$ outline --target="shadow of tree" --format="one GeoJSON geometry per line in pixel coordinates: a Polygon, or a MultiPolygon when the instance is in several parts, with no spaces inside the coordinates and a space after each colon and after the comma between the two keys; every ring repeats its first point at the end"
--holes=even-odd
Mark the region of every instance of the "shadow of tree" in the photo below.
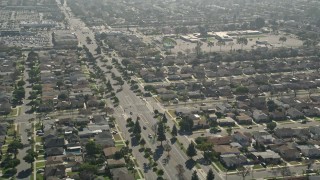
{"type": "Polygon", "coordinates": [[[157,146],[157,150],[156,148],[153,158],[154,158],[154,161],[156,161],[162,156],[164,149],[162,146],[157,146]]]}
{"type": "Polygon", "coordinates": [[[190,159],[186,161],[185,164],[186,168],[190,170],[196,165],[196,161],[192,159],[190,159]]]}

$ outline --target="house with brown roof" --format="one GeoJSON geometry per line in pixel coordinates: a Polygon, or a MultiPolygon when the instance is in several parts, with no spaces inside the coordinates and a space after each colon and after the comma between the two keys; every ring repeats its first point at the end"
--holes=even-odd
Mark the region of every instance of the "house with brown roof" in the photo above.
{"type": "Polygon", "coordinates": [[[230,136],[224,136],[220,137],[207,137],[208,140],[207,141],[208,143],[212,143],[214,145],[226,145],[231,143],[232,141],[232,137],[230,136]]]}
{"type": "Polygon", "coordinates": [[[126,164],[125,160],[123,158],[121,159],[108,159],[106,160],[109,168],[111,168],[124,167],[126,164]]]}
{"type": "Polygon", "coordinates": [[[112,179],[115,180],[133,180],[135,179],[133,175],[132,174],[128,172],[127,168],[123,167],[121,168],[115,168],[110,170],[110,174],[112,175],[112,179]]]}
{"type": "Polygon", "coordinates": [[[248,125],[252,124],[253,119],[249,116],[243,113],[239,113],[241,114],[238,116],[236,116],[236,119],[238,123],[244,125],[248,125]]]}
{"type": "Polygon", "coordinates": [[[277,151],[283,159],[287,160],[288,161],[295,161],[301,159],[301,156],[300,151],[295,148],[291,148],[286,145],[282,145],[284,146],[280,146],[277,150],[277,151]]]}
{"type": "Polygon", "coordinates": [[[118,151],[116,147],[107,147],[103,149],[104,154],[106,158],[112,158],[117,151],[118,151]]]}
{"type": "Polygon", "coordinates": [[[240,154],[239,148],[237,147],[236,147],[229,145],[217,145],[212,148],[214,152],[215,151],[217,153],[222,154],[220,155],[229,154],[240,154]]]}

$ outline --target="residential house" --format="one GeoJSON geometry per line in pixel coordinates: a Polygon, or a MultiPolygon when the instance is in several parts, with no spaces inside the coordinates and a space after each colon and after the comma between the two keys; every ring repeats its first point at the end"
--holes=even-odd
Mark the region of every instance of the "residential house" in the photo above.
{"type": "Polygon", "coordinates": [[[45,162],[45,166],[47,167],[51,167],[54,166],[52,167],[59,165],[63,165],[64,161],[65,163],[64,158],[66,156],[49,156],[51,157],[47,157],[45,162]]]}
{"type": "Polygon", "coordinates": [[[210,126],[209,122],[204,119],[200,119],[192,121],[194,122],[193,124],[193,128],[194,130],[199,129],[206,129],[210,127],[210,126]]]}
{"type": "Polygon", "coordinates": [[[96,133],[92,131],[87,128],[83,128],[83,130],[78,132],[79,137],[82,138],[88,138],[93,137],[96,133]]]}
{"type": "Polygon", "coordinates": [[[230,136],[222,136],[220,137],[207,137],[207,141],[208,143],[212,143],[214,145],[227,145],[231,143],[232,141],[232,137],[230,136]]]}
{"type": "Polygon", "coordinates": [[[296,133],[294,129],[290,128],[278,128],[274,130],[274,134],[279,138],[290,138],[294,137],[295,133],[296,133]]]}
{"type": "Polygon", "coordinates": [[[270,120],[268,116],[269,115],[267,115],[260,110],[254,110],[253,113],[253,118],[256,123],[266,123],[270,122],[270,120]]]}
{"type": "Polygon", "coordinates": [[[298,148],[302,154],[306,157],[313,158],[319,158],[320,156],[320,150],[314,146],[310,145],[299,145],[301,146],[297,146],[297,150],[298,148]]]}
{"type": "Polygon", "coordinates": [[[252,136],[246,133],[238,132],[237,132],[233,134],[232,137],[233,141],[237,142],[238,143],[242,146],[246,147],[250,146],[251,142],[252,142],[251,137],[252,136]]]}
{"type": "Polygon", "coordinates": [[[47,138],[45,139],[44,144],[45,148],[60,147],[64,147],[65,143],[65,142],[64,138],[54,137],[52,138],[47,139],[49,138],[47,138]]]}
{"type": "Polygon", "coordinates": [[[124,167],[126,164],[125,160],[122,158],[120,159],[108,159],[106,160],[108,165],[108,168],[113,169],[111,168],[115,168],[124,167]]]}
{"type": "Polygon", "coordinates": [[[112,175],[112,179],[115,180],[135,180],[134,176],[130,173],[128,172],[127,168],[123,167],[119,168],[116,168],[110,169],[110,174],[112,175]]]}
{"type": "Polygon", "coordinates": [[[249,116],[243,113],[239,113],[241,114],[238,116],[236,116],[236,121],[237,119],[238,124],[244,125],[248,125],[252,124],[252,118],[249,116]]]}
{"type": "Polygon", "coordinates": [[[223,165],[228,169],[236,169],[237,167],[245,165],[248,162],[246,157],[242,155],[236,154],[222,154],[224,155],[220,155],[220,160],[223,165]]]}
{"type": "Polygon", "coordinates": [[[96,135],[95,136],[94,138],[96,143],[101,145],[103,148],[110,147],[114,147],[115,145],[112,135],[109,131],[104,131],[96,135]]]}
{"type": "Polygon", "coordinates": [[[103,125],[108,124],[108,123],[105,118],[101,115],[94,115],[93,117],[92,115],[92,120],[95,124],[99,125],[103,125]]]}
{"type": "Polygon", "coordinates": [[[291,117],[290,118],[294,120],[304,118],[304,114],[295,108],[289,108],[287,111],[287,115],[291,117]]]}
{"type": "Polygon", "coordinates": [[[103,149],[104,154],[106,158],[113,158],[114,154],[119,151],[117,149],[116,147],[107,147],[103,149]]]}
{"type": "Polygon", "coordinates": [[[287,161],[295,161],[301,159],[301,156],[300,151],[295,148],[291,148],[286,145],[284,145],[280,146],[277,150],[277,151],[280,155],[281,157],[287,161]]]}
{"type": "Polygon", "coordinates": [[[212,148],[213,150],[213,151],[222,155],[227,154],[240,154],[239,148],[231,146],[232,145],[216,145],[212,148]]]}
{"type": "Polygon", "coordinates": [[[217,121],[220,126],[235,126],[235,122],[234,119],[233,119],[230,117],[224,117],[226,118],[218,119],[217,121]]]}
{"type": "Polygon", "coordinates": [[[250,153],[253,155],[254,160],[258,160],[260,162],[264,162],[268,164],[277,164],[281,162],[281,158],[279,154],[273,151],[269,150],[268,150],[264,152],[254,152],[250,153]]]}
{"type": "Polygon", "coordinates": [[[281,111],[273,111],[275,112],[270,112],[269,115],[271,119],[277,121],[286,120],[287,119],[286,114],[283,110],[283,112],[281,111]]]}
{"type": "Polygon", "coordinates": [[[51,148],[47,148],[45,149],[45,153],[47,157],[52,156],[56,156],[65,154],[64,153],[64,148],[62,147],[53,147],[51,148]]]}
{"type": "Polygon", "coordinates": [[[261,145],[265,145],[273,143],[274,139],[274,137],[270,134],[268,132],[262,131],[254,131],[256,132],[252,132],[253,137],[255,140],[255,142],[261,145]]]}
{"type": "Polygon", "coordinates": [[[53,166],[47,167],[45,168],[44,177],[46,179],[50,179],[48,178],[54,177],[62,179],[62,178],[66,177],[66,167],[63,165],[56,165],[58,166],[53,166]]]}
{"type": "Polygon", "coordinates": [[[212,113],[213,114],[209,114],[208,117],[208,121],[213,121],[213,122],[217,121],[217,117],[216,114],[212,113]]]}
{"type": "Polygon", "coordinates": [[[320,110],[317,108],[311,108],[307,109],[304,109],[303,112],[305,115],[305,116],[312,117],[319,117],[320,115],[320,110]]]}

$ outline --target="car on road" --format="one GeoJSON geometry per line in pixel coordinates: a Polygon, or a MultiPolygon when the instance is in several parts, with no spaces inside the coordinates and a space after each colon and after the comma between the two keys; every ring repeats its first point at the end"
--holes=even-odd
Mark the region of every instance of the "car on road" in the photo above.
{"type": "Polygon", "coordinates": [[[44,171],[44,169],[39,169],[38,168],[37,173],[43,173],[44,171]]]}
{"type": "Polygon", "coordinates": [[[151,140],[152,136],[151,133],[150,135],[149,133],[148,136],[151,140]]]}
{"type": "Polygon", "coordinates": [[[247,129],[252,129],[252,126],[248,126],[247,129]]]}
{"type": "Polygon", "coordinates": [[[261,165],[262,166],[265,168],[267,167],[267,164],[264,162],[262,162],[261,165]]]}

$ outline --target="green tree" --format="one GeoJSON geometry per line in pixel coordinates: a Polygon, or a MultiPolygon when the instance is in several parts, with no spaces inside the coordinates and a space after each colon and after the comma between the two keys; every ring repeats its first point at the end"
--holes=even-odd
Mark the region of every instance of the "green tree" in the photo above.
{"type": "Polygon", "coordinates": [[[144,147],[144,146],[146,143],[147,142],[143,139],[141,139],[139,143],[140,145],[144,147]]]}
{"type": "Polygon", "coordinates": [[[277,124],[274,122],[269,122],[271,123],[267,123],[267,128],[271,131],[272,131],[276,128],[277,124]]]}
{"type": "Polygon", "coordinates": [[[192,157],[197,155],[197,150],[196,150],[194,145],[193,142],[191,142],[188,147],[186,152],[187,156],[191,158],[192,160],[192,157]]]}
{"type": "Polygon", "coordinates": [[[184,118],[179,122],[180,130],[183,132],[191,132],[194,124],[193,120],[187,117],[185,118],[184,118]]]}
{"type": "Polygon", "coordinates": [[[248,39],[244,37],[241,37],[237,38],[237,44],[241,44],[241,49],[243,49],[243,46],[248,44],[248,39]]]}
{"type": "Polygon", "coordinates": [[[196,55],[199,56],[201,55],[201,50],[202,52],[201,47],[201,46],[204,44],[198,41],[196,46],[195,49],[196,55]]]}
{"type": "Polygon", "coordinates": [[[172,128],[172,129],[171,133],[174,138],[176,138],[178,131],[176,125],[174,124],[172,128]]]}
{"type": "Polygon", "coordinates": [[[168,143],[164,145],[164,149],[167,153],[167,156],[171,155],[169,154],[172,148],[171,147],[168,143]]]}
{"type": "Polygon", "coordinates": [[[85,164],[81,164],[80,167],[79,171],[82,172],[89,172],[95,174],[96,174],[98,169],[96,165],[94,165],[87,163],[83,163],[85,164]]]}
{"type": "Polygon", "coordinates": [[[27,153],[23,158],[24,161],[30,164],[31,164],[31,168],[32,167],[32,163],[36,161],[34,160],[38,157],[38,153],[33,151],[34,150],[30,149],[27,151],[27,153]]]}
{"type": "Polygon", "coordinates": [[[168,120],[165,114],[162,116],[162,123],[165,123],[163,124],[167,123],[168,120]]]}
{"type": "Polygon", "coordinates": [[[222,49],[221,50],[222,46],[226,45],[225,44],[225,42],[220,40],[215,44],[220,47],[220,52],[222,49]]]}
{"type": "Polygon", "coordinates": [[[249,89],[248,88],[243,86],[240,86],[236,88],[235,92],[239,94],[245,94],[249,92],[249,89]]]}
{"type": "Polygon", "coordinates": [[[166,140],[166,138],[164,125],[162,122],[158,124],[157,136],[157,140],[161,142],[161,146],[162,146],[162,142],[166,140]]]}
{"type": "Polygon", "coordinates": [[[283,43],[287,41],[287,38],[284,36],[283,36],[279,38],[279,41],[282,42],[282,47],[283,45],[283,43]]]}
{"type": "Polygon", "coordinates": [[[141,133],[141,127],[139,121],[137,120],[134,125],[133,130],[134,135],[137,135],[141,133]]]}
{"type": "Polygon", "coordinates": [[[258,30],[259,29],[265,26],[265,19],[264,19],[260,17],[258,18],[256,18],[255,22],[255,26],[258,30]]]}
{"type": "Polygon", "coordinates": [[[21,80],[17,82],[17,85],[19,86],[23,86],[27,83],[23,80],[21,80]]]}
{"type": "Polygon", "coordinates": [[[208,46],[210,49],[210,53],[213,52],[211,51],[213,46],[214,46],[214,42],[210,41],[208,42],[208,46]]]}
{"type": "Polygon", "coordinates": [[[199,180],[199,178],[197,174],[197,171],[195,169],[192,175],[191,180],[199,180]]]}
{"type": "Polygon", "coordinates": [[[89,141],[85,146],[87,154],[90,155],[100,154],[102,151],[102,147],[94,142],[95,141],[89,141]]]}
{"type": "Polygon", "coordinates": [[[207,180],[214,180],[215,178],[215,176],[212,170],[213,169],[209,169],[206,179],[207,180]]]}
{"type": "Polygon", "coordinates": [[[10,156],[6,155],[4,159],[3,159],[1,163],[1,167],[6,169],[9,168],[14,168],[20,164],[20,160],[18,159],[13,158],[10,156]]]}
{"type": "Polygon", "coordinates": [[[18,153],[18,150],[23,148],[23,144],[19,141],[16,139],[14,139],[8,146],[7,152],[10,153],[14,154],[14,156],[15,158],[18,153]]]}

